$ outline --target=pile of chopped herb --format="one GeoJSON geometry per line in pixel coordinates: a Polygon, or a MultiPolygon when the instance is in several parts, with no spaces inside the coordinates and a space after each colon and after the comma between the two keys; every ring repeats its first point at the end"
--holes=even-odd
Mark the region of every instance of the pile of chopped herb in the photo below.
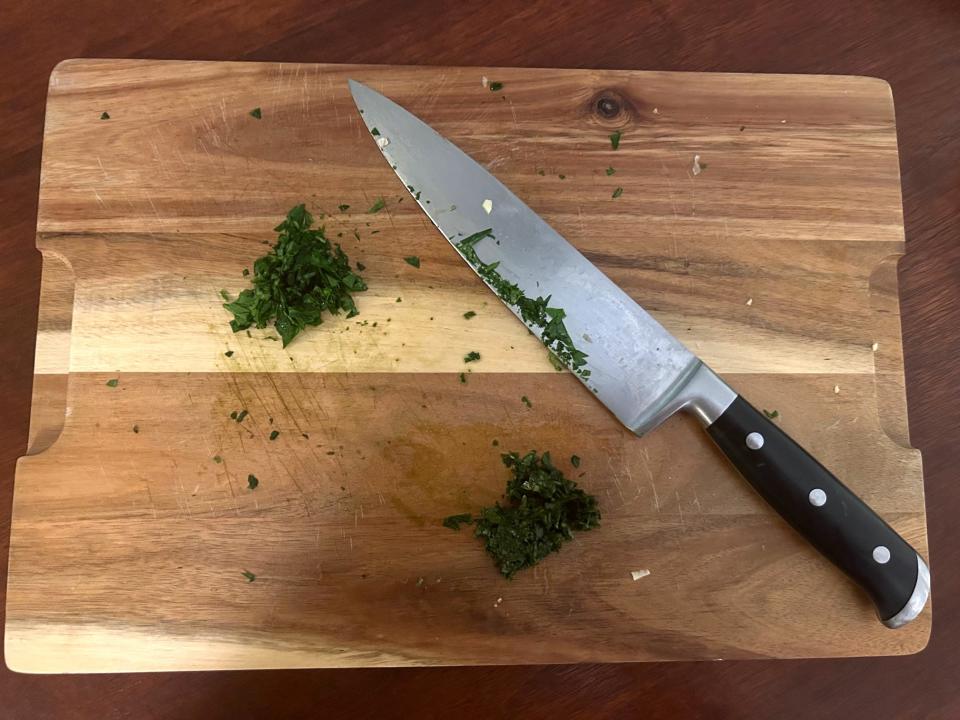
{"type": "Polygon", "coordinates": [[[596,498],[587,494],[553,465],[547,451],[540,458],[534,450],[523,456],[513,452],[502,455],[502,460],[514,475],[507,482],[504,505],[497,503],[492,507],[484,508],[476,518],[469,514],[454,515],[444,519],[443,525],[457,531],[461,524],[475,524],[475,536],[484,540],[486,549],[503,575],[509,579],[519,570],[535,565],[551,553],[559,550],[564,541],[572,539],[573,532],[588,530],[598,526],[601,518],[596,498]]]}
{"type": "Polygon", "coordinates": [[[586,363],[587,354],[579,350],[575,347],[563,321],[566,316],[564,309],[549,307],[550,296],[529,299],[517,285],[506,280],[497,272],[498,262],[484,263],[477,254],[475,247],[483,238],[494,238],[492,230],[488,228],[464,238],[455,245],[461,253],[504,302],[516,308],[527,325],[540,331],[541,340],[554,354],[562,364],[569,367],[581,378],[586,379],[590,377],[590,370],[582,368],[586,363]]]}
{"type": "Polygon", "coordinates": [[[348,257],[338,245],[331,245],[326,238],[323,227],[312,229],[313,217],[302,204],[291,209],[282,223],[275,228],[278,238],[268,254],[255,261],[253,275],[253,288],[243,289],[237,300],[223,304],[235,317],[230,323],[234,332],[254,326],[264,328],[272,319],[285,348],[307,325],[321,325],[323,310],[337,315],[342,310],[351,318],[358,312],[351,293],[366,290],[366,284],[351,268],[348,257]]]}

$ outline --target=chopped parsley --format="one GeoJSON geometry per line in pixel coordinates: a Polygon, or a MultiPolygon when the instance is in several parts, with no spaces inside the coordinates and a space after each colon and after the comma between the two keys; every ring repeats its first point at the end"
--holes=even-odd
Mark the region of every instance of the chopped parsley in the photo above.
{"type": "Polygon", "coordinates": [[[253,490],[258,486],[259,482],[258,478],[253,474],[249,474],[247,479],[248,483],[248,489],[253,490]]]}
{"type": "Polygon", "coordinates": [[[619,130],[615,130],[609,137],[612,149],[617,150],[619,146],[622,135],[622,132],[619,130]]]}
{"type": "Polygon", "coordinates": [[[461,524],[469,524],[473,522],[473,518],[471,513],[464,513],[462,514],[452,515],[443,519],[442,523],[444,527],[447,527],[453,530],[459,530],[461,524]]]}
{"type": "Polygon", "coordinates": [[[357,269],[362,272],[366,270],[366,266],[361,262],[358,261],[356,264],[357,269]]]}
{"type": "Polygon", "coordinates": [[[216,455],[211,459],[217,464],[221,464],[223,461],[221,456],[217,455],[216,455]]]}
{"type": "Polygon", "coordinates": [[[562,180],[566,179],[566,175],[564,174],[559,174],[558,177],[561,181],[562,180]]]}
{"type": "Polygon", "coordinates": [[[770,419],[775,419],[780,416],[778,410],[767,411],[769,410],[763,408],[763,412],[766,417],[770,419]]]}
{"type": "Polygon", "coordinates": [[[548,359],[552,366],[559,372],[561,372],[567,369],[563,362],[558,358],[554,352],[548,350],[548,359]]]}
{"type": "Polygon", "coordinates": [[[254,118],[258,120],[262,118],[262,112],[260,107],[256,107],[248,113],[254,118]]]}
{"type": "Polygon", "coordinates": [[[271,431],[271,432],[269,436],[269,441],[273,441],[279,436],[280,432],[281,431],[275,430],[271,431]]]}
{"type": "Polygon", "coordinates": [[[348,204],[339,204],[337,207],[340,212],[344,212],[348,210],[351,206],[348,204]]]}
{"type": "Polygon", "coordinates": [[[256,579],[256,575],[253,573],[247,570],[243,570],[242,575],[249,581],[247,582],[252,582],[256,579]]]}
{"type": "Polygon", "coordinates": [[[616,170],[611,166],[607,166],[609,167],[605,171],[607,176],[611,176],[615,174],[616,170]]]}
{"type": "Polygon", "coordinates": [[[544,176],[545,174],[545,170],[541,168],[537,170],[537,174],[541,176],[544,176]]]}
{"type": "Polygon", "coordinates": [[[229,358],[233,356],[234,352],[235,351],[229,350],[224,353],[224,355],[229,358]]]}
{"type": "Polygon", "coordinates": [[[248,411],[244,409],[238,412],[234,418],[233,413],[231,416],[237,423],[241,423],[245,418],[248,414],[248,411]]]}
{"type": "Polygon", "coordinates": [[[459,373],[459,379],[462,384],[466,384],[467,382],[466,374],[464,372],[460,372],[462,373],[459,373]]]}
{"type": "Polygon", "coordinates": [[[542,342],[567,366],[583,379],[590,377],[590,370],[582,368],[586,363],[587,354],[576,348],[563,322],[566,314],[563,309],[549,307],[550,296],[529,299],[517,285],[506,280],[497,272],[498,262],[484,263],[477,254],[475,247],[480,240],[488,237],[493,239],[493,232],[489,228],[466,237],[455,246],[504,302],[516,308],[524,322],[531,328],[539,329],[542,342]]]}
{"type": "Polygon", "coordinates": [[[576,455],[572,455],[570,459],[571,464],[575,468],[579,468],[580,466],[580,457],[576,455]]]}
{"type": "Polygon", "coordinates": [[[623,192],[623,188],[621,187],[617,187],[613,192],[611,197],[615,199],[620,197],[621,196],[623,192]]]}
{"type": "Polygon", "coordinates": [[[385,207],[386,203],[383,197],[379,197],[375,202],[368,210],[368,214],[373,214],[377,213],[385,207]]]}
{"type": "Polygon", "coordinates": [[[105,111],[101,113],[100,119],[103,120],[109,120],[110,116],[108,112],[105,111]]]}
{"type": "Polygon", "coordinates": [[[526,395],[522,395],[524,396],[521,396],[521,402],[525,404],[528,408],[532,408],[532,404],[528,397],[526,395]]]}
{"type": "Polygon", "coordinates": [[[348,318],[358,314],[352,293],[368,289],[362,278],[351,270],[348,257],[338,245],[332,245],[325,237],[323,228],[311,229],[313,217],[301,203],[290,211],[283,222],[275,228],[279,238],[268,253],[254,262],[253,288],[244,289],[236,300],[223,306],[235,316],[230,324],[234,332],[254,326],[264,328],[272,319],[285,347],[307,326],[321,324],[323,310],[336,315],[345,310],[348,318]]]}
{"type": "Polygon", "coordinates": [[[421,264],[420,258],[417,256],[408,256],[404,257],[404,261],[411,266],[416,268],[420,268],[421,264]]]}
{"type": "Polygon", "coordinates": [[[474,522],[474,535],[483,540],[487,551],[502,574],[509,579],[519,570],[533,566],[560,548],[565,541],[573,539],[573,532],[585,531],[599,526],[601,517],[596,498],[587,494],[553,465],[547,451],[540,456],[533,450],[522,457],[514,452],[501,455],[503,462],[513,475],[507,482],[504,506],[499,503],[481,510],[475,519],[469,514],[450,516],[444,520],[443,525],[457,531],[461,524],[474,522]]]}
{"type": "Polygon", "coordinates": [[[118,386],[119,382],[118,378],[114,378],[107,381],[106,380],[106,385],[109,387],[114,388],[118,386]]]}
{"type": "Polygon", "coordinates": [[[464,313],[463,314],[464,319],[468,320],[476,316],[478,314],[474,311],[471,310],[464,313]]]}
{"type": "Polygon", "coordinates": [[[242,275],[245,277],[249,276],[249,270],[248,268],[244,268],[242,271],[242,275]]]}
{"type": "Polygon", "coordinates": [[[477,361],[481,359],[480,353],[476,351],[472,351],[464,356],[464,363],[469,363],[477,361]]]}
{"type": "Polygon", "coordinates": [[[230,297],[228,293],[225,289],[221,289],[219,292],[220,296],[222,297],[224,301],[229,303],[230,301],[230,297]]]}
{"type": "Polygon", "coordinates": [[[380,136],[380,133],[377,127],[373,127],[371,131],[371,135],[376,136],[380,136]]]}
{"type": "Polygon", "coordinates": [[[140,430],[138,425],[136,424],[135,423],[132,427],[132,431],[136,434],[138,434],[140,430]]]}
{"type": "Polygon", "coordinates": [[[490,91],[495,92],[502,90],[503,86],[503,82],[490,82],[489,87],[490,91]]]}

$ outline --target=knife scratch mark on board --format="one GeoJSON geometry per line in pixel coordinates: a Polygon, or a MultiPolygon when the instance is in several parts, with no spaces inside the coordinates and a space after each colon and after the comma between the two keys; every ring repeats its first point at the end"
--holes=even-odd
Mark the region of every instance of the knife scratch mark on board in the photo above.
{"type": "Polygon", "coordinates": [[[683,514],[682,507],[682,503],[679,494],[678,489],[675,494],[677,501],[677,507],[679,515],[679,518],[682,530],[686,530],[683,514]]]}
{"type": "Polygon", "coordinates": [[[655,484],[651,479],[650,486],[653,492],[655,506],[658,513],[661,510],[658,495],[655,484]]]}

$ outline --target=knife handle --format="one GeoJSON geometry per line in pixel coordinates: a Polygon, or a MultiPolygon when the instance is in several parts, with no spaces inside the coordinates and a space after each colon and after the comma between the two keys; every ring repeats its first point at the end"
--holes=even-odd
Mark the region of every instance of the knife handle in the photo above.
{"type": "Polygon", "coordinates": [[[929,592],[930,578],[927,566],[917,552],[868,506],[789,436],[738,395],[706,429],[709,435],[744,477],[767,502],[808,541],[863,588],[874,602],[880,619],[889,627],[900,627],[916,617],[925,605],[929,592]]]}

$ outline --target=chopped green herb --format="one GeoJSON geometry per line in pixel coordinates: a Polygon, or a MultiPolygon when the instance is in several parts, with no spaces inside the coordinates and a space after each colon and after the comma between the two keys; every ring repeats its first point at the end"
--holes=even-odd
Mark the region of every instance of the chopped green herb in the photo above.
{"type": "Polygon", "coordinates": [[[368,214],[373,214],[377,213],[384,208],[386,204],[385,200],[380,196],[375,202],[368,210],[368,214]]]}
{"type": "Polygon", "coordinates": [[[337,206],[340,212],[344,212],[348,210],[351,206],[348,204],[340,204],[337,206]]]}
{"type": "Polygon", "coordinates": [[[279,435],[281,433],[277,430],[272,430],[269,436],[269,440],[272,441],[276,439],[279,435]]]}
{"type": "Polygon", "coordinates": [[[780,416],[778,410],[769,411],[763,408],[763,412],[766,417],[770,419],[775,419],[780,416]]]}
{"type": "Polygon", "coordinates": [[[459,530],[461,524],[469,524],[473,522],[473,518],[471,513],[464,513],[462,514],[452,515],[445,518],[442,523],[444,527],[447,527],[453,530],[459,530]]]}
{"type": "Polygon", "coordinates": [[[233,356],[234,352],[235,351],[229,350],[224,353],[224,355],[229,358],[233,356]]]}
{"type": "Polygon", "coordinates": [[[119,383],[118,379],[114,378],[107,381],[106,380],[106,385],[109,387],[113,388],[117,387],[119,383]]]}
{"type": "Polygon", "coordinates": [[[230,418],[234,420],[236,420],[238,415],[238,412],[236,411],[232,411],[230,415],[230,418]]]}
{"type": "Polygon", "coordinates": [[[490,91],[495,92],[502,90],[503,86],[503,82],[490,82],[489,87],[490,91]]]}
{"type": "Polygon", "coordinates": [[[138,434],[140,430],[138,425],[136,424],[135,423],[132,427],[132,431],[137,434],[138,434]]]}
{"type": "Polygon", "coordinates": [[[222,462],[222,457],[218,455],[214,455],[212,459],[217,464],[221,464],[222,462]]]}
{"type": "MultiPolygon", "coordinates": [[[[519,570],[535,565],[550,554],[559,550],[564,542],[573,538],[573,532],[585,531],[599,526],[601,517],[596,498],[587,494],[553,465],[548,451],[539,456],[534,450],[522,457],[514,452],[501,455],[503,461],[513,475],[507,482],[504,506],[499,503],[481,510],[474,520],[474,535],[483,540],[487,551],[502,574],[509,579],[519,570]]],[[[445,525],[459,527],[462,516],[451,516],[457,521],[445,525]]]]}
{"type": "Polygon", "coordinates": [[[110,119],[110,116],[108,112],[105,111],[101,113],[100,119],[102,120],[106,120],[110,119]]]}
{"type": "Polygon", "coordinates": [[[456,247],[477,272],[494,290],[503,301],[517,309],[528,327],[539,329],[542,342],[557,355],[561,361],[583,379],[590,377],[590,371],[584,367],[588,355],[575,347],[563,321],[566,316],[564,309],[549,307],[550,296],[529,299],[517,285],[506,280],[497,272],[498,262],[484,263],[477,254],[476,244],[485,238],[494,238],[492,230],[488,228],[467,237],[457,243],[456,247]]]}
{"type": "Polygon", "coordinates": [[[560,180],[564,180],[566,177],[566,175],[564,174],[559,174],[558,176],[560,180]]]}
{"type": "Polygon", "coordinates": [[[553,367],[559,372],[565,371],[566,367],[553,351],[548,350],[548,359],[553,367]]]}
{"type": "Polygon", "coordinates": [[[243,572],[242,570],[242,575],[249,581],[247,582],[252,582],[256,579],[256,575],[248,570],[244,570],[243,572]]]}
{"type": "Polygon", "coordinates": [[[248,268],[244,268],[242,271],[242,275],[245,277],[249,276],[249,270],[248,268]]]}
{"type": "Polygon", "coordinates": [[[525,404],[528,408],[532,408],[532,404],[530,400],[529,400],[527,396],[523,395],[521,398],[521,402],[525,404]]]}
{"type": "Polygon", "coordinates": [[[464,358],[464,363],[469,363],[477,361],[481,359],[480,353],[476,351],[470,351],[464,358]]]}
{"type": "Polygon", "coordinates": [[[464,372],[460,372],[462,373],[459,373],[459,379],[462,384],[466,384],[467,382],[466,374],[464,372]]]}
{"type": "Polygon", "coordinates": [[[607,176],[612,176],[617,171],[611,166],[609,166],[605,171],[607,176]]]}
{"type": "Polygon", "coordinates": [[[612,196],[613,199],[618,198],[622,195],[623,191],[623,187],[618,187],[613,191],[612,196]]]}
{"type": "Polygon", "coordinates": [[[544,176],[545,174],[545,170],[541,168],[537,170],[537,174],[541,176],[544,176]]]}
{"type": "Polygon", "coordinates": [[[353,234],[356,240],[358,241],[361,239],[360,236],[359,231],[355,228],[353,232],[353,234]]]}
{"type": "Polygon", "coordinates": [[[313,218],[302,203],[292,209],[275,229],[278,234],[277,242],[268,253],[254,262],[253,287],[243,290],[235,301],[223,306],[235,316],[230,324],[234,332],[251,327],[264,328],[272,320],[286,347],[307,325],[321,325],[324,310],[336,315],[345,310],[348,318],[357,315],[357,309],[351,294],[368,289],[362,278],[351,270],[348,257],[338,245],[331,245],[325,237],[323,228],[311,229],[313,218]]]}
{"type": "Polygon", "coordinates": [[[609,136],[610,141],[611,143],[612,149],[617,150],[623,133],[619,130],[617,130],[609,136]]]}
{"type": "Polygon", "coordinates": [[[245,418],[248,414],[248,411],[244,409],[244,410],[239,411],[234,419],[235,419],[237,423],[241,423],[245,418]]]}
{"type": "Polygon", "coordinates": [[[259,482],[258,478],[254,474],[249,474],[247,479],[248,481],[248,489],[253,490],[258,486],[259,482]]]}
{"type": "Polygon", "coordinates": [[[401,297],[397,297],[395,302],[398,303],[402,302],[402,298],[401,297]]]}
{"type": "Polygon", "coordinates": [[[463,314],[464,319],[468,320],[476,316],[478,314],[474,311],[471,310],[464,313],[463,314]]]}
{"type": "Polygon", "coordinates": [[[221,289],[219,292],[220,296],[222,297],[224,301],[228,303],[231,302],[230,297],[228,293],[225,289],[221,289]]]}
{"type": "Polygon", "coordinates": [[[499,446],[499,442],[497,439],[493,439],[492,444],[493,447],[495,447],[499,446]]]}
{"type": "Polygon", "coordinates": [[[366,270],[366,266],[363,263],[358,261],[356,264],[358,271],[362,271],[361,272],[366,270]]]}
{"type": "Polygon", "coordinates": [[[579,468],[580,466],[580,457],[576,455],[572,455],[570,459],[571,464],[575,468],[579,468]]]}
{"type": "Polygon", "coordinates": [[[379,136],[381,134],[380,133],[377,127],[373,127],[371,131],[371,135],[375,136],[379,136]]]}
{"type": "Polygon", "coordinates": [[[260,107],[256,107],[252,110],[251,110],[249,114],[253,117],[257,119],[261,119],[262,117],[262,112],[260,107]]]}
{"type": "Polygon", "coordinates": [[[420,258],[417,256],[408,256],[403,259],[406,263],[416,268],[420,268],[421,264],[420,258]]]}

